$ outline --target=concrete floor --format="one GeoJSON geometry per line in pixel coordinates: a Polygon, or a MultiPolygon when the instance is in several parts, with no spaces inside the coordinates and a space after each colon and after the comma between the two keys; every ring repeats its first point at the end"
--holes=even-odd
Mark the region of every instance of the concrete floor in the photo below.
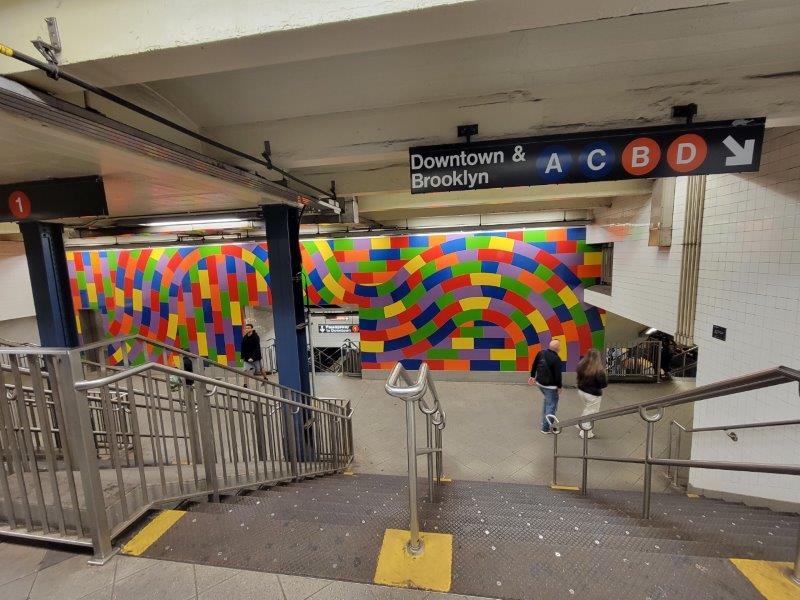
{"type": "MultiPolygon", "coordinates": [[[[456,479],[536,484],[551,484],[553,445],[552,436],[539,434],[542,396],[538,389],[522,384],[482,383],[437,381],[436,386],[448,420],[443,435],[445,475],[456,479]]],[[[353,436],[356,444],[354,470],[366,473],[407,474],[405,411],[403,401],[386,395],[383,381],[354,379],[333,375],[316,375],[317,395],[352,399],[353,405],[353,436]]],[[[606,456],[643,457],[645,426],[637,414],[597,423],[596,438],[590,441],[590,453],[606,456]]],[[[692,388],[694,380],[675,380],[658,384],[613,384],[606,390],[601,410],[622,406],[692,388]]],[[[643,466],[595,461],[589,467],[589,487],[625,490],[641,490],[643,483],[643,466]]],[[[667,456],[669,422],[674,419],[685,425],[691,424],[692,408],[687,405],[669,409],[655,428],[654,447],[657,456],[667,456]]],[[[583,408],[576,389],[564,389],[560,400],[558,416],[563,419],[579,416],[583,408]]],[[[560,460],[558,471],[558,484],[575,485],[580,481],[580,461],[560,460]]],[[[582,442],[576,428],[559,436],[559,453],[580,453],[582,442]]],[[[653,490],[661,493],[669,488],[664,469],[654,467],[653,490]]],[[[425,446],[422,418],[418,418],[418,446],[425,446]]],[[[420,475],[424,470],[424,461],[420,460],[420,475]]]]}
{"type": "Polygon", "coordinates": [[[102,567],[87,565],[88,555],[61,550],[14,543],[0,543],[0,599],[5,600],[204,600],[346,600],[467,600],[465,596],[393,588],[355,583],[181,563],[117,555],[102,567]]]}

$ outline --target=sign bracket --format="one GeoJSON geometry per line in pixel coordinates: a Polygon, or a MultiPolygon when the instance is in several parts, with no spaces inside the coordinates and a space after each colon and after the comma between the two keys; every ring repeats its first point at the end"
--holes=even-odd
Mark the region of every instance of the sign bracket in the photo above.
{"type": "Polygon", "coordinates": [[[672,109],[672,118],[686,118],[686,125],[692,125],[694,117],[697,115],[698,109],[698,105],[694,103],[683,105],[675,105],[672,109]]]}

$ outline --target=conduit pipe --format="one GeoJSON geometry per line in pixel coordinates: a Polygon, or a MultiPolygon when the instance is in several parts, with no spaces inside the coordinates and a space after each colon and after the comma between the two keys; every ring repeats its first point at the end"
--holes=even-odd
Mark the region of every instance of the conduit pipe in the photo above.
{"type": "Polygon", "coordinates": [[[0,54],[4,55],[44,71],[49,77],[55,80],[62,79],[77,86],[181,133],[206,144],[276,172],[285,178],[293,181],[304,187],[319,193],[322,197],[313,197],[309,199],[320,207],[332,210],[338,214],[341,210],[337,203],[335,194],[321,189],[301,179],[278,167],[268,158],[264,160],[224,144],[213,139],[193,131],[104,89],[98,87],[68,73],[62,71],[57,64],[46,63],[4,45],[0,43],[0,54]]]}

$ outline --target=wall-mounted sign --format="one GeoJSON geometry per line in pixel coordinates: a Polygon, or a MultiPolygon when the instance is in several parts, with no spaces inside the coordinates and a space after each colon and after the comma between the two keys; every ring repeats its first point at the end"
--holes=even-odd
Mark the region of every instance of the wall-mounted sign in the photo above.
{"type": "Polygon", "coordinates": [[[19,221],[41,221],[72,217],[93,216],[103,216],[108,214],[105,192],[102,178],[95,176],[63,179],[55,179],[18,183],[0,186],[0,222],[19,221]]]}
{"type": "Polygon", "coordinates": [[[727,332],[726,328],[718,325],[712,325],[712,337],[720,340],[725,341],[726,339],[726,332],[727,332]]]}
{"type": "Polygon", "coordinates": [[[624,179],[757,171],[760,163],[765,117],[727,121],[510,139],[410,148],[411,193],[423,193],[624,179]]]}
{"type": "Polygon", "coordinates": [[[318,327],[319,333],[358,333],[360,329],[359,325],[351,324],[319,324],[318,327]]]}

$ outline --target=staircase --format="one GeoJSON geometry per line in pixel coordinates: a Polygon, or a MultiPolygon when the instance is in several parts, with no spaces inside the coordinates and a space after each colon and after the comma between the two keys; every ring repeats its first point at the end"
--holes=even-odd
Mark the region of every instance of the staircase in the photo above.
{"type": "MultiPolygon", "coordinates": [[[[461,594],[507,598],[577,597],[582,598],[760,598],[749,582],[739,574],[728,558],[793,561],[800,517],[713,500],[666,494],[653,494],[651,520],[640,518],[641,493],[593,490],[585,496],[538,486],[459,481],[439,487],[437,503],[420,503],[421,531],[451,533],[454,538],[452,591],[461,594]]],[[[187,515],[145,553],[146,557],[350,581],[371,582],[385,529],[408,529],[407,478],[381,475],[335,475],[223,497],[221,502],[187,502],[187,515]]]]}

